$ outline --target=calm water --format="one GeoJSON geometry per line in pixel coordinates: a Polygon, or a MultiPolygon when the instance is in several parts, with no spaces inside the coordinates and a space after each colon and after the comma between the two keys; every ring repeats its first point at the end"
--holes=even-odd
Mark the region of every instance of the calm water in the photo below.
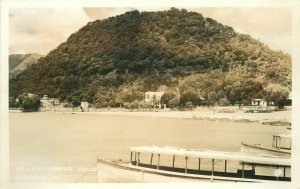
{"type": "Polygon", "coordinates": [[[172,146],[191,149],[207,149],[229,151],[239,151],[241,142],[253,143],[271,146],[272,139],[272,135],[286,132],[285,127],[273,127],[256,123],[241,123],[172,118],[143,117],[83,114],[43,113],[10,113],[10,151],[11,181],[16,182],[96,182],[95,166],[97,158],[122,159],[129,160],[130,156],[129,146],[134,146],[147,145],[172,146]]]}

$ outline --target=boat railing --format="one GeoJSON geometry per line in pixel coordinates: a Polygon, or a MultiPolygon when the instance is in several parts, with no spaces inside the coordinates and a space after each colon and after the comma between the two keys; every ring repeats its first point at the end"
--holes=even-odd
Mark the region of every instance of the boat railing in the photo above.
{"type": "Polygon", "coordinates": [[[131,150],[131,154],[130,158],[131,164],[137,167],[141,167],[159,170],[167,171],[190,174],[207,175],[226,177],[241,178],[259,179],[270,180],[289,181],[292,179],[286,173],[287,169],[291,169],[290,161],[289,159],[279,158],[272,156],[261,156],[259,157],[247,155],[240,155],[239,157],[237,153],[232,153],[232,157],[228,154],[223,155],[219,152],[207,151],[197,151],[194,153],[193,151],[173,148],[171,150],[167,150],[167,148],[151,147],[140,148],[136,148],[132,147],[131,150]],[[257,174],[255,169],[258,167],[262,167],[273,168],[275,171],[281,169],[283,174],[278,176],[257,174]],[[172,157],[170,166],[162,165],[161,162],[162,155],[171,155],[172,157]],[[150,161],[149,163],[141,162],[140,157],[142,152],[151,154],[150,161]],[[189,158],[197,158],[199,162],[198,166],[193,168],[189,166],[189,158]],[[184,160],[184,166],[178,167],[175,166],[176,157],[182,157],[184,160]],[[241,166],[236,167],[235,171],[228,171],[228,165],[233,162],[237,162],[241,166]],[[203,159],[212,161],[211,162],[208,170],[206,164],[206,169],[201,167],[203,163],[201,162],[203,159]],[[220,162],[224,162],[222,169],[219,165],[217,170],[215,166],[217,160],[220,162]],[[156,162],[153,161],[155,155],[156,157],[156,162]],[[174,153],[166,153],[171,151],[174,153]],[[187,156],[192,154],[194,156],[187,156]]]}

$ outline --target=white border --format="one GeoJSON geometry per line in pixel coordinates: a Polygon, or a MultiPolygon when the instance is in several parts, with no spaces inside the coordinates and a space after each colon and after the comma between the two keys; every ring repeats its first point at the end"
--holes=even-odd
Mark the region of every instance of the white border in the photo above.
{"type": "Polygon", "coordinates": [[[59,7],[63,6],[70,7],[70,6],[75,7],[132,7],[198,7],[258,7],[292,7],[300,2],[297,0],[285,0],[284,2],[280,0],[242,0],[244,1],[238,0],[201,0],[203,1],[187,0],[182,1],[180,0],[112,0],[108,1],[104,0],[74,0],[70,1],[66,0],[3,0],[4,3],[7,3],[8,6],[21,7],[59,7]]]}
{"type": "Polygon", "coordinates": [[[126,187],[135,188],[151,188],[156,187],[163,188],[167,187],[178,188],[186,187],[191,188],[202,186],[206,188],[282,188],[300,188],[300,160],[300,132],[299,128],[300,102],[299,96],[300,84],[300,79],[297,75],[300,71],[300,40],[299,36],[300,32],[300,0],[287,0],[283,1],[277,0],[206,0],[199,1],[187,0],[182,1],[178,0],[118,0],[105,1],[93,0],[76,0],[70,1],[46,0],[42,1],[34,0],[0,0],[1,4],[1,63],[0,67],[1,71],[1,96],[0,100],[1,112],[1,160],[0,164],[1,172],[1,183],[3,188],[7,188],[9,184],[8,176],[9,172],[9,151],[8,144],[9,140],[8,97],[8,9],[11,7],[94,7],[181,7],[265,7],[293,7],[293,53],[292,57],[293,61],[293,101],[292,120],[293,126],[292,133],[293,141],[292,164],[292,182],[282,185],[277,183],[271,184],[261,184],[221,183],[181,184],[93,184],[36,184],[32,185],[28,184],[11,184],[10,187],[23,189],[30,188],[84,188],[97,188],[101,187],[114,188],[122,188],[126,187]]]}
{"type": "Polygon", "coordinates": [[[8,10],[1,2],[1,9],[0,13],[1,17],[1,33],[0,31],[1,36],[0,55],[1,55],[0,68],[1,72],[0,76],[0,82],[1,84],[0,89],[1,93],[0,104],[0,119],[1,117],[0,124],[1,133],[0,140],[0,167],[0,187],[7,188],[8,184],[9,166],[9,144],[8,146],[9,141],[8,112],[8,10]]]}
{"type": "Polygon", "coordinates": [[[292,54],[293,65],[292,82],[293,97],[292,122],[293,126],[292,133],[292,137],[293,141],[292,148],[292,176],[294,179],[293,183],[299,187],[300,187],[300,180],[296,178],[300,178],[300,127],[299,129],[300,123],[300,87],[300,79],[299,75],[300,71],[300,4],[299,6],[300,0],[297,5],[293,9],[293,15],[292,30],[293,34],[292,41],[293,45],[292,54]]]}

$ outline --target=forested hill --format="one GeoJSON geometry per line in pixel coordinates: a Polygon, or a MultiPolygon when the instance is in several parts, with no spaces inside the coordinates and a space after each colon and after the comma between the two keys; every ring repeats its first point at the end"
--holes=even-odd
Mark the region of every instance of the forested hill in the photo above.
{"type": "Polygon", "coordinates": [[[22,72],[28,67],[33,64],[37,63],[39,58],[41,58],[43,55],[38,54],[34,53],[32,54],[13,54],[9,55],[9,71],[10,77],[14,77],[18,74],[22,72]]]}
{"type": "Polygon", "coordinates": [[[56,97],[77,104],[81,100],[86,100],[100,106],[118,106],[125,103],[142,100],[145,91],[156,91],[160,89],[179,95],[181,105],[191,102],[195,105],[200,102],[194,98],[205,98],[210,103],[234,103],[248,102],[252,98],[275,98],[280,94],[283,99],[291,89],[291,59],[289,55],[272,49],[248,35],[236,33],[233,28],[221,24],[210,18],[206,18],[198,13],[172,8],[168,11],[150,12],[142,12],[134,11],[106,19],[90,22],[72,35],[63,43],[39,60],[39,64],[34,64],[15,78],[10,80],[10,97],[27,92],[38,94],[47,94],[51,97],[56,97]]]}

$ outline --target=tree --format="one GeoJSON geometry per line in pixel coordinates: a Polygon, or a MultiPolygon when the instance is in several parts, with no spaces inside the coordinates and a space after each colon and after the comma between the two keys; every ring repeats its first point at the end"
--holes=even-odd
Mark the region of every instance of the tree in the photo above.
{"type": "Polygon", "coordinates": [[[74,107],[76,107],[80,106],[81,102],[80,96],[75,95],[71,97],[71,102],[73,106],[74,107]]]}
{"type": "Polygon", "coordinates": [[[111,90],[107,88],[103,87],[99,87],[96,94],[94,98],[94,103],[95,103],[97,107],[112,107],[116,106],[115,97],[115,93],[111,90]]]}
{"type": "Polygon", "coordinates": [[[33,94],[29,94],[27,95],[23,94],[22,97],[22,103],[21,107],[22,107],[24,112],[34,112],[39,110],[40,106],[40,99],[37,95],[33,94]]]}
{"type": "Polygon", "coordinates": [[[170,106],[169,101],[172,99],[176,98],[176,94],[175,94],[171,92],[168,92],[164,93],[161,97],[161,101],[162,103],[167,105],[169,107],[170,106]]]}
{"type": "Polygon", "coordinates": [[[282,100],[286,100],[287,99],[289,95],[289,91],[287,87],[282,86],[279,84],[270,84],[265,87],[266,96],[266,100],[269,102],[274,102],[276,106],[277,104],[278,106],[278,102],[282,100]]]}
{"type": "Polygon", "coordinates": [[[223,98],[219,100],[220,107],[221,106],[226,106],[230,105],[230,102],[225,98],[223,98]]]}
{"type": "Polygon", "coordinates": [[[151,108],[151,103],[149,102],[140,101],[139,103],[140,103],[141,108],[146,108],[144,109],[148,108],[151,108]]]}
{"type": "Polygon", "coordinates": [[[143,100],[144,96],[144,93],[140,91],[139,90],[136,86],[126,86],[119,88],[119,89],[116,95],[116,102],[119,104],[123,104],[125,102],[132,102],[136,100],[138,101],[143,100]]]}
{"type": "Polygon", "coordinates": [[[250,101],[251,99],[258,98],[263,98],[264,96],[264,91],[263,84],[260,80],[245,78],[247,79],[245,79],[241,81],[236,81],[232,83],[227,83],[227,84],[224,88],[227,100],[233,105],[237,103],[242,104],[243,101],[250,101]]]}
{"type": "Polygon", "coordinates": [[[13,108],[16,107],[16,99],[13,97],[9,97],[9,108],[13,108]]]}
{"type": "Polygon", "coordinates": [[[175,97],[177,98],[173,98],[168,101],[168,104],[169,108],[174,108],[178,107],[180,102],[179,98],[175,97]]]}
{"type": "MultiPolygon", "coordinates": [[[[269,83],[276,83],[291,89],[291,57],[287,54],[278,51],[274,51],[265,45],[247,35],[236,33],[233,28],[223,25],[212,19],[204,17],[199,13],[173,8],[168,11],[150,12],[142,12],[134,11],[102,20],[97,20],[88,24],[72,35],[63,43],[47,55],[15,77],[9,79],[9,96],[17,99],[17,95],[30,91],[38,95],[44,93],[62,100],[67,100],[77,106],[82,100],[97,104],[101,107],[112,106],[119,106],[124,103],[143,100],[144,91],[157,91],[160,85],[165,85],[169,88],[179,88],[179,95],[183,96],[181,105],[185,107],[185,102],[190,101],[194,104],[200,103],[194,99],[184,99],[192,96],[185,91],[194,91],[198,96],[206,99],[207,104],[214,103],[225,97],[232,104],[240,103],[244,100],[265,97],[263,88],[269,83]],[[260,77],[261,84],[254,80],[260,77]],[[104,91],[99,91],[102,86],[104,91]],[[114,91],[110,92],[112,87],[114,91]]],[[[172,99],[171,96],[164,100],[165,105],[172,99]]]]}
{"type": "Polygon", "coordinates": [[[124,108],[125,108],[129,109],[130,107],[130,103],[128,102],[124,102],[123,104],[124,108]]]}
{"type": "Polygon", "coordinates": [[[189,101],[185,103],[185,107],[190,108],[192,109],[193,107],[193,103],[190,101],[189,101]]]}
{"type": "Polygon", "coordinates": [[[180,105],[186,106],[191,104],[194,105],[199,105],[201,104],[201,100],[199,94],[195,90],[191,89],[186,91],[185,91],[181,94],[180,99],[180,105]]]}
{"type": "Polygon", "coordinates": [[[129,106],[130,109],[138,109],[140,105],[138,104],[140,103],[136,100],[132,102],[131,102],[129,106]]]}

